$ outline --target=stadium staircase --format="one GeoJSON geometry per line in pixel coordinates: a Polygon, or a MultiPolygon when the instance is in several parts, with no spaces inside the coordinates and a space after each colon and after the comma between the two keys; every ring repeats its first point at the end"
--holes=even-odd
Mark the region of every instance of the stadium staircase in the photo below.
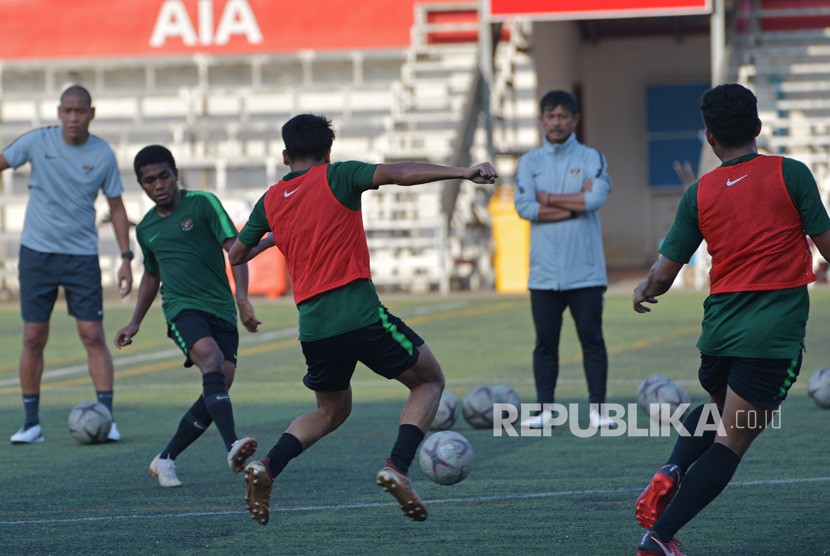
{"type": "MultiPolygon", "coordinates": [[[[191,56],[155,58],[4,62],[0,65],[0,146],[33,127],[56,124],[57,97],[66,85],[80,81],[92,91],[97,114],[91,130],[113,145],[125,185],[124,200],[131,218],[141,218],[151,203],[135,184],[131,159],[140,148],[151,143],[167,144],[176,155],[184,187],[214,191],[220,196],[232,217],[241,224],[267,184],[276,182],[288,169],[282,164],[280,126],[292,115],[304,112],[323,113],[332,120],[337,136],[332,154],[335,160],[357,159],[371,161],[422,160],[459,165],[486,159],[486,141],[480,121],[480,80],[477,49],[478,3],[451,2],[416,6],[411,48],[405,50],[310,52],[248,56],[191,56]]],[[[364,213],[375,275],[380,287],[408,291],[435,290],[445,292],[454,286],[475,288],[492,283],[487,205],[489,190],[456,183],[414,188],[386,188],[364,195],[364,213]]],[[[495,50],[495,74],[491,104],[495,127],[496,161],[508,184],[515,166],[515,153],[535,145],[538,140],[535,115],[535,72],[526,51],[526,25],[505,30],[495,50]]],[[[0,177],[0,296],[17,291],[16,253],[27,200],[28,165],[0,177]]],[[[112,287],[119,262],[112,233],[108,230],[106,201],[98,198],[102,274],[105,287],[112,287]]]]}
{"type": "MultiPolygon", "coordinates": [[[[176,155],[184,187],[217,192],[233,218],[241,223],[267,184],[276,182],[288,169],[282,164],[280,126],[293,114],[305,112],[323,113],[332,120],[337,133],[333,156],[337,159],[381,160],[377,144],[392,105],[391,82],[398,78],[405,53],[401,50],[328,52],[306,51],[288,54],[230,57],[200,56],[138,59],[4,62],[0,67],[0,144],[5,145],[30,128],[56,124],[57,97],[66,85],[80,81],[92,91],[97,114],[91,130],[109,142],[115,151],[125,187],[124,201],[131,218],[140,218],[151,204],[135,183],[131,159],[140,148],[153,142],[169,146],[176,155]]],[[[0,189],[0,296],[17,291],[16,253],[27,200],[28,165],[15,172],[3,172],[0,189]]],[[[113,235],[107,230],[100,233],[102,274],[105,286],[113,286],[119,261],[113,235]]],[[[107,214],[106,201],[99,197],[97,208],[100,220],[107,214]]],[[[109,227],[103,220],[98,227],[109,227]]],[[[138,261],[133,269],[140,273],[138,261]]]]}
{"type": "MultiPolygon", "coordinates": [[[[736,35],[734,72],[738,81],[753,89],[758,98],[760,115],[764,126],[759,141],[759,149],[770,154],[778,154],[801,160],[811,168],[819,185],[825,205],[830,207],[830,7],[826,1],[814,0],[755,0],[746,2],[736,35]]],[[[814,257],[820,278],[826,281],[826,265],[819,265],[820,257],[814,257]]]]}
{"type": "MultiPolygon", "coordinates": [[[[393,84],[393,104],[381,143],[384,162],[411,160],[463,166],[488,159],[488,141],[482,121],[482,75],[479,68],[478,34],[480,30],[478,1],[416,5],[411,45],[401,70],[401,78],[393,84]]],[[[493,189],[458,180],[406,188],[385,188],[364,197],[364,219],[373,259],[373,278],[379,286],[414,291],[439,291],[445,293],[452,289],[474,289],[493,285],[492,241],[487,204],[493,189]]],[[[492,156],[505,184],[511,182],[518,154],[537,145],[535,70],[527,49],[529,42],[529,25],[518,21],[505,29],[495,31],[494,68],[490,106],[494,119],[492,156]]]]}

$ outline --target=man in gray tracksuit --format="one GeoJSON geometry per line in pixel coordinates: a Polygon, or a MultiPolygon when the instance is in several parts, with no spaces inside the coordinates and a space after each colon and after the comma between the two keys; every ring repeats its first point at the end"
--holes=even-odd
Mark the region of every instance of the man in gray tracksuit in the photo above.
{"type": "MultiPolygon", "coordinates": [[[[602,328],[602,313],[607,280],[599,213],[612,188],[604,157],[599,150],[581,144],[574,134],[580,117],[576,99],[565,91],[550,91],[540,101],[540,119],[545,135],[543,145],[523,155],[519,161],[515,192],[515,206],[520,217],[529,221],[531,229],[529,287],[536,339],[533,355],[533,367],[538,404],[553,403],[559,365],[558,349],[564,309],[569,308],[574,319],[583,354],[584,367],[591,405],[590,420],[593,427],[610,425],[600,405],[605,402],[608,363],[602,328]]],[[[541,428],[553,417],[548,410],[522,423],[533,428],[541,428]]]]}

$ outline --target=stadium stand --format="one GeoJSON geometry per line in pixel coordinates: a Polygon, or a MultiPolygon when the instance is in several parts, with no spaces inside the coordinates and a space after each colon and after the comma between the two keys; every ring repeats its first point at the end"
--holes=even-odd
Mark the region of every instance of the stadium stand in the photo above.
{"type": "MultiPolygon", "coordinates": [[[[499,39],[495,48],[491,106],[496,121],[493,131],[494,151],[488,153],[487,138],[479,122],[481,77],[478,67],[478,2],[417,5],[411,46],[394,87],[395,101],[387,121],[383,147],[383,160],[418,160],[463,165],[493,157],[504,183],[511,183],[517,155],[535,146],[538,141],[535,70],[526,49],[530,27],[520,21],[496,34],[499,39]]],[[[493,190],[468,183],[442,183],[407,191],[383,190],[367,198],[365,204],[367,233],[386,249],[386,253],[373,252],[379,262],[373,269],[374,280],[382,285],[407,289],[449,291],[451,287],[476,288],[493,283],[492,251],[489,215],[485,207],[493,190]],[[396,233],[381,226],[374,228],[375,217],[390,209],[403,224],[396,233]],[[409,268],[391,262],[406,260],[409,268]]]]}
{"type": "MultiPolygon", "coordinates": [[[[267,186],[285,174],[279,128],[290,116],[304,112],[322,113],[332,119],[337,135],[332,158],[374,161],[417,160],[459,164],[487,158],[487,139],[479,121],[478,90],[480,83],[476,42],[479,29],[477,2],[448,2],[436,4],[416,4],[411,46],[407,49],[341,50],[229,56],[204,55],[59,61],[8,61],[0,65],[0,144],[5,145],[30,128],[55,124],[56,98],[65,85],[80,81],[92,90],[97,114],[91,131],[110,142],[116,153],[126,190],[124,197],[129,216],[137,220],[149,207],[149,201],[135,185],[131,167],[133,154],[147,143],[164,143],[176,154],[185,187],[215,191],[240,220],[267,186]]],[[[492,284],[491,243],[485,206],[491,191],[459,184],[439,184],[416,188],[386,188],[364,196],[364,215],[377,286],[404,291],[449,291],[451,287],[479,287],[492,284]]],[[[535,73],[531,59],[523,49],[528,40],[529,26],[520,22],[502,31],[494,56],[495,72],[492,100],[496,165],[508,181],[515,168],[515,155],[537,143],[535,73]]],[[[2,174],[0,221],[0,291],[16,292],[16,252],[26,198],[27,168],[2,174]]],[[[105,287],[113,285],[117,260],[102,254],[101,260],[105,287]]],[[[116,253],[111,232],[101,233],[101,253],[116,253]]],[[[99,198],[100,225],[105,228],[106,202],[99,198]]]]}
{"type": "MultiPolygon", "coordinates": [[[[769,154],[779,154],[800,160],[811,168],[819,185],[825,205],[830,207],[830,77],[830,35],[826,32],[830,22],[830,8],[827,3],[816,0],[761,0],[760,9],[748,11],[740,49],[736,50],[737,61],[734,65],[737,79],[754,90],[759,100],[759,110],[764,126],[758,147],[769,154]]],[[[814,259],[820,279],[826,280],[827,272],[826,266],[819,263],[822,257],[815,255],[814,259]]]]}

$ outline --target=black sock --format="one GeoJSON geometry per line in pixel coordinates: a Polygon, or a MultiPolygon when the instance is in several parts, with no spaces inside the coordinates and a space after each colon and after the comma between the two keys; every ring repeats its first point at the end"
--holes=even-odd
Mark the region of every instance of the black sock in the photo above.
{"type": "Polygon", "coordinates": [[[26,429],[39,424],[39,394],[23,394],[22,396],[25,414],[24,428],[26,429]]]}
{"type": "Polygon", "coordinates": [[[268,467],[271,477],[274,478],[279,475],[289,462],[289,461],[298,456],[302,453],[303,449],[301,442],[296,437],[289,433],[283,433],[279,440],[268,453],[268,467]]]}
{"type": "Polygon", "coordinates": [[[96,391],[97,401],[105,406],[109,410],[111,415],[113,410],[113,391],[96,391]]]}
{"type": "Polygon", "coordinates": [[[208,411],[204,401],[204,397],[200,396],[183,417],[180,422],[176,432],[160,455],[161,459],[174,459],[191,444],[203,434],[213,421],[208,411]]]}
{"type": "Polygon", "coordinates": [[[225,383],[225,375],[221,372],[211,372],[203,374],[203,392],[204,400],[208,413],[215,423],[226,446],[226,450],[230,451],[231,446],[237,438],[235,428],[232,406],[225,383]]]}
{"type": "Polygon", "coordinates": [[[397,439],[391,453],[390,460],[396,469],[404,473],[407,473],[419,445],[424,438],[425,434],[421,429],[414,425],[407,424],[400,425],[397,439]]]}
{"type": "MultiPolygon", "coordinates": [[[[684,475],[694,462],[698,460],[713,444],[716,434],[716,430],[708,429],[699,436],[695,436],[695,432],[701,419],[704,405],[700,405],[691,412],[683,422],[684,427],[690,434],[690,436],[679,436],[667,464],[676,464],[684,475]]],[[[703,423],[708,425],[712,423],[703,423]]]]}
{"type": "Polygon", "coordinates": [[[660,538],[667,542],[687,523],[701,510],[719,495],[728,484],[738,466],[740,459],[732,450],[720,443],[713,443],[691,468],[686,475],[681,487],[653,528],[660,538]]]}

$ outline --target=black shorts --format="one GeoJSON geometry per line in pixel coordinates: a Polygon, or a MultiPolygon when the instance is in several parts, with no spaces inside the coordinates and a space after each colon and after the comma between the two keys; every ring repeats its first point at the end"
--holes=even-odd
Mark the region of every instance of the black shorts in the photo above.
{"type": "Polygon", "coordinates": [[[699,371],[699,380],[704,389],[711,394],[723,393],[728,386],[743,399],[760,408],[775,409],[784,401],[790,388],[799,375],[803,356],[799,353],[798,357],[791,359],[722,357],[701,354],[701,365],[699,371]]]}
{"type": "Polygon", "coordinates": [[[308,370],[302,382],[311,390],[325,392],[338,392],[348,389],[358,361],[364,364],[374,372],[388,379],[393,379],[416,364],[419,353],[416,348],[424,344],[423,340],[400,319],[382,309],[382,317],[374,324],[349,332],[321,340],[301,342],[308,370]]]}
{"type": "Polygon", "coordinates": [[[193,362],[189,357],[189,351],[198,340],[207,337],[212,337],[216,342],[224,356],[224,360],[236,364],[239,341],[239,333],[236,325],[209,313],[197,310],[185,310],[178,314],[172,321],[168,322],[168,335],[179,347],[187,357],[184,366],[189,367],[193,366],[193,362]]]}
{"type": "Polygon", "coordinates": [[[41,323],[49,321],[56,301],[59,287],[63,286],[69,314],[79,320],[86,321],[101,321],[103,317],[103,300],[100,265],[98,255],[74,255],[38,252],[21,245],[19,252],[18,271],[21,311],[24,322],[41,323]]]}

